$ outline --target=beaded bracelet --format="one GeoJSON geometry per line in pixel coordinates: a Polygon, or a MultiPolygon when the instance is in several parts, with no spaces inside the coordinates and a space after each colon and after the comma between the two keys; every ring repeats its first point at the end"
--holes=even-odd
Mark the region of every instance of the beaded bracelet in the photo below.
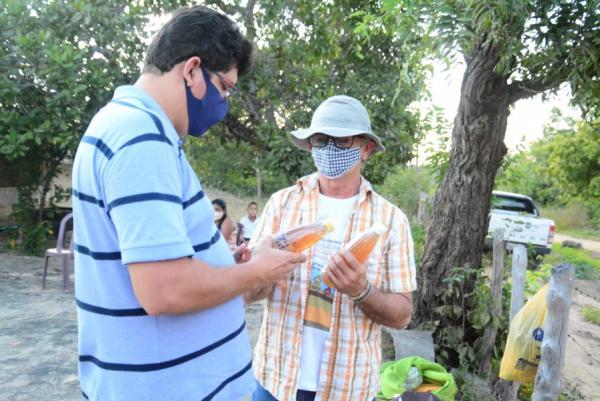
{"type": "Polygon", "coordinates": [[[367,283],[367,286],[362,292],[355,296],[352,296],[348,295],[348,298],[353,301],[354,305],[362,302],[369,294],[372,288],[370,283],[367,283]]]}

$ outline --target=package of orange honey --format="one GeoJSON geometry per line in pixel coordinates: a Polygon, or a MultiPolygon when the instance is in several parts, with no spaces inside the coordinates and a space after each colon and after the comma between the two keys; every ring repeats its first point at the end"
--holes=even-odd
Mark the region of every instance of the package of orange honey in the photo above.
{"type": "MultiPolygon", "coordinates": [[[[385,226],[380,223],[376,223],[361,235],[357,237],[348,244],[345,249],[351,252],[360,264],[365,263],[368,259],[379,239],[385,230],[385,226]]],[[[329,278],[326,267],[321,273],[321,280],[329,287],[334,287],[329,278]]]]}
{"type": "Polygon", "coordinates": [[[280,249],[292,252],[301,252],[311,247],[321,240],[326,234],[334,230],[334,225],[331,220],[325,218],[316,222],[295,227],[276,236],[275,239],[275,246],[280,249]]]}

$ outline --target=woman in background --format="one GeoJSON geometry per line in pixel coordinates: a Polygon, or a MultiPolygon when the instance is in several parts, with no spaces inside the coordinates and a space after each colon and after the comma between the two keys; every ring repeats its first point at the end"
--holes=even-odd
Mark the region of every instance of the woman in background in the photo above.
{"type": "Polygon", "coordinates": [[[211,201],[214,209],[214,219],[215,223],[220,230],[223,236],[227,243],[231,243],[232,235],[236,226],[234,221],[227,214],[227,209],[226,202],[222,199],[218,198],[211,201]]]}

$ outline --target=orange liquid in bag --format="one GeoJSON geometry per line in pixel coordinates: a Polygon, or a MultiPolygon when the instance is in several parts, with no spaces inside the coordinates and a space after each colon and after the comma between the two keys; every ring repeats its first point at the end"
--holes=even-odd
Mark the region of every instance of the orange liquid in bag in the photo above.
{"type": "MultiPolygon", "coordinates": [[[[385,230],[385,228],[381,223],[377,223],[372,226],[362,235],[347,245],[346,249],[350,251],[360,264],[365,263],[368,259],[379,239],[385,230]]],[[[324,269],[321,273],[321,280],[329,287],[333,286],[327,273],[327,269],[324,269]]]]}
{"type": "Polygon", "coordinates": [[[289,230],[277,236],[275,239],[276,246],[280,249],[295,252],[300,252],[311,247],[323,238],[328,233],[334,230],[334,224],[329,220],[321,221],[296,227],[289,230]]]}

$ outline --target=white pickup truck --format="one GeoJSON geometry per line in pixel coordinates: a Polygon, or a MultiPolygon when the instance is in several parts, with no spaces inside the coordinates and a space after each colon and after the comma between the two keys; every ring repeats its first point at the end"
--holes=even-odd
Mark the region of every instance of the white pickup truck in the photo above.
{"type": "Polygon", "coordinates": [[[517,244],[525,245],[528,249],[528,253],[535,264],[540,261],[542,256],[550,253],[555,230],[555,224],[553,220],[540,217],[539,211],[532,198],[520,194],[497,191],[493,191],[488,233],[485,243],[490,244],[493,234],[497,228],[504,228],[504,239],[509,251],[517,244]]]}

